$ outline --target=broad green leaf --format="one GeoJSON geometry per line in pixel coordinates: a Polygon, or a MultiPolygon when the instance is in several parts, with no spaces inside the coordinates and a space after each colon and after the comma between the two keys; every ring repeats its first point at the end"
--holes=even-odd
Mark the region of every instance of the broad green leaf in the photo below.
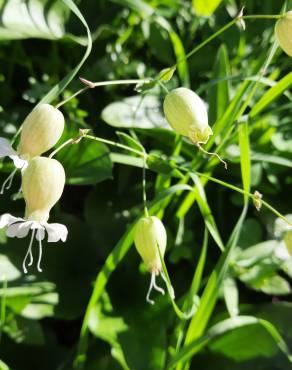
{"type": "Polygon", "coordinates": [[[10,281],[15,280],[21,276],[21,272],[14,266],[7,256],[0,254],[0,282],[3,282],[3,280],[8,281],[10,281]]]}
{"type": "Polygon", "coordinates": [[[144,98],[139,95],[123,99],[125,100],[109,104],[102,112],[102,119],[108,124],[115,127],[128,128],[141,128],[145,129],[162,128],[170,129],[170,128],[160,110],[161,108],[161,102],[156,96],[150,95],[145,96],[144,98]]]}
{"type": "Polygon", "coordinates": [[[64,26],[69,14],[69,10],[61,1],[55,2],[47,0],[31,0],[27,1],[17,0],[0,0],[1,15],[0,40],[6,40],[32,38],[59,39],[65,36],[65,30],[64,26]]]}
{"type": "Polygon", "coordinates": [[[192,3],[195,11],[198,15],[207,17],[212,15],[216,9],[220,4],[223,1],[221,0],[192,0],[192,3]]]}
{"type": "Polygon", "coordinates": [[[0,370],[10,370],[10,369],[1,359],[0,362],[0,370]]]}
{"type": "MultiPolygon", "coordinates": [[[[112,164],[108,147],[104,144],[96,141],[87,140],[83,138],[81,141],[66,146],[58,152],[56,157],[64,166],[66,173],[66,183],[73,185],[81,185],[96,184],[112,177],[112,164]]],[[[70,126],[66,126],[62,141],[66,141],[68,139],[78,137],[79,134],[76,125],[71,124],[70,126]]]]}
{"type": "Polygon", "coordinates": [[[292,85],[292,72],[290,72],[284,77],[274,86],[269,89],[262,97],[253,107],[249,114],[251,118],[255,116],[259,113],[265,108],[272,102],[277,99],[280,95],[292,85]]]}
{"type": "Polygon", "coordinates": [[[179,365],[191,358],[193,356],[212,341],[218,337],[223,335],[228,332],[233,331],[239,328],[251,325],[260,325],[265,329],[275,342],[281,351],[286,355],[290,362],[292,362],[292,356],[285,342],[280,334],[276,328],[268,321],[251,316],[238,316],[220,322],[209,329],[205,335],[198,339],[194,340],[186,346],[172,358],[167,368],[172,369],[177,365],[179,365]]]}

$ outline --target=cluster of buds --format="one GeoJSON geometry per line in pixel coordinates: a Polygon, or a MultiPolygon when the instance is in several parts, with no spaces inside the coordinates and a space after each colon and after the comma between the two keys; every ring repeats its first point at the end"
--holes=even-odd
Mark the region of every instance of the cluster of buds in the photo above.
{"type": "Polygon", "coordinates": [[[39,248],[39,254],[37,266],[38,271],[42,271],[41,267],[42,249],[42,242],[47,232],[48,242],[66,241],[68,232],[66,226],[55,223],[49,224],[48,221],[51,208],[55,205],[62,195],[65,183],[65,172],[62,165],[57,160],[50,158],[40,156],[49,150],[59,141],[64,129],[64,119],[63,115],[59,110],[48,104],[41,104],[34,109],[26,118],[22,126],[20,141],[17,150],[14,150],[8,141],[4,138],[0,138],[0,157],[8,156],[13,160],[16,168],[4,183],[2,189],[2,193],[8,181],[8,185],[6,188],[10,186],[13,176],[17,169],[21,169],[22,180],[21,187],[26,206],[25,213],[23,218],[13,216],[9,214],[3,214],[0,218],[0,228],[7,227],[6,232],[7,236],[21,238],[26,237],[31,229],[31,240],[26,254],[23,261],[23,270],[27,274],[27,261],[29,258],[28,266],[32,266],[33,258],[32,248],[34,239],[38,240],[39,248]]]}

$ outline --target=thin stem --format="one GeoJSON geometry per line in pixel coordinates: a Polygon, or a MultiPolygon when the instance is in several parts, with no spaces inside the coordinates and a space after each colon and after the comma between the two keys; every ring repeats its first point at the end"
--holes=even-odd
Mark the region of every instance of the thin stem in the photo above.
{"type": "Polygon", "coordinates": [[[53,156],[54,156],[63,148],[69,144],[72,144],[74,140],[75,139],[70,138],[72,139],[69,139],[66,141],[56,149],[49,155],[49,158],[53,158],[53,156]]]}
{"type": "MultiPolygon", "coordinates": [[[[88,85],[85,87],[79,90],[75,93],[62,101],[55,106],[57,108],[61,107],[63,105],[69,101],[73,98],[86,91],[93,88],[98,87],[110,85],[134,84],[142,83],[146,83],[150,81],[149,79],[129,79],[127,80],[116,80],[110,81],[92,82],[88,81],[88,85]]],[[[84,84],[86,80],[82,79],[82,81],[84,84]]]]}
{"type": "Polygon", "coordinates": [[[147,158],[147,154],[143,151],[139,151],[135,149],[130,147],[123,144],[118,143],[113,141],[90,135],[84,135],[83,137],[88,139],[93,140],[100,142],[122,149],[132,152],[144,158],[146,156],[147,158]]]}
{"type": "Polygon", "coordinates": [[[145,217],[149,217],[149,215],[147,207],[147,203],[146,186],[146,156],[144,156],[143,161],[142,179],[142,195],[144,210],[145,217]]]}
{"type": "Polygon", "coordinates": [[[246,20],[253,19],[279,19],[283,18],[283,15],[246,15],[241,17],[239,17],[245,20],[248,19],[246,20]]]}

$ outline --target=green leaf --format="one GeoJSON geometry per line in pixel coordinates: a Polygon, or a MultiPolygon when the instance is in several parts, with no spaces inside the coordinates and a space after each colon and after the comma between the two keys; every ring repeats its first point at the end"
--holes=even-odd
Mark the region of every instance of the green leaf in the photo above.
{"type": "Polygon", "coordinates": [[[211,16],[216,9],[220,4],[223,1],[221,0],[192,0],[192,2],[194,9],[197,14],[198,15],[203,16],[207,16],[205,17],[211,16]]]}
{"type": "Polygon", "coordinates": [[[170,128],[160,110],[161,108],[161,102],[156,96],[150,95],[143,97],[139,95],[126,98],[121,101],[109,104],[102,112],[102,119],[108,124],[115,127],[130,128],[142,128],[144,129],[161,128],[171,129],[170,128]]]}
{"type": "Polygon", "coordinates": [[[88,26],[86,21],[81,13],[78,8],[72,0],[61,0],[78,18],[86,29],[87,36],[86,49],[84,54],[82,58],[75,68],[74,68],[57,84],[50,90],[40,102],[39,104],[44,103],[50,103],[63,91],[76,75],[88,57],[91,51],[92,47],[92,40],[90,30],[88,26]]]}
{"type": "Polygon", "coordinates": [[[193,341],[176,354],[172,359],[167,368],[172,369],[177,365],[182,363],[186,361],[196,354],[213,340],[218,337],[228,332],[233,331],[237,329],[245,326],[254,325],[260,325],[270,334],[272,338],[278,346],[281,351],[286,355],[290,362],[292,362],[292,357],[288,347],[279,333],[275,327],[268,321],[251,316],[238,316],[220,322],[209,329],[205,335],[200,338],[193,341]]]}
{"type": "Polygon", "coordinates": [[[10,370],[10,369],[1,359],[0,362],[0,370],[10,370]]]}
{"type": "Polygon", "coordinates": [[[165,18],[161,17],[156,17],[156,22],[168,32],[173,48],[176,59],[176,64],[178,72],[182,85],[186,87],[189,87],[190,83],[189,76],[189,72],[187,63],[185,50],[182,42],[179,36],[174,30],[171,25],[165,18]]]}
{"type": "MultiPolygon", "coordinates": [[[[243,185],[243,189],[247,192],[249,192],[250,188],[250,180],[251,182],[250,175],[251,168],[250,157],[249,135],[248,128],[248,122],[244,122],[238,126],[239,144],[240,152],[241,174],[243,185]]],[[[247,202],[249,197],[245,197],[245,202],[247,202]]]]}
{"type": "Polygon", "coordinates": [[[228,312],[231,317],[237,316],[239,312],[238,303],[238,287],[237,289],[236,281],[230,277],[228,277],[224,279],[223,284],[223,290],[224,298],[228,312]]]}
{"type": "MultiPolygon", "coordinates": [[[[83,139],[77,143],[70,144],[59,151],[56,158],[62,163],[66,171],[66,183],[73,185],[84,185],[95,184],[103,181],[112,178],[112,164],[108,147],[104,144],[99,142],[83,139]]],[[[65,141],[70,138],[78,137],[78,132],[75,126],[71,124],[71,127],[66,126],[66,131],[63,137],[64,142],[65,141]]]]}
{"type": "Polygon", "coordinates": [[[279,97],[286,90],[292,85],[292,72],[290,72],[284,77],[274,86],[269,89],[262,97],[253,107],[249,114],[251,118],[255,116],[259,113],[271,103],[279,97]]]}
{"type": "Polygon", "coordinates": [[[213,73],[213,79],[222,79],[222,81],[214,85],[210,86],[209,91],[209,119],[211,123],[215,122],[222,117],[226,110],[229,102],[229,94],[230,96],[229,87],[229,81],[224,78],[230,75],[230,67],[229,63],[228,50],[225,45],[221,45],[216,56],[213,73]]]}
{"type": "Polygon", "coordinates": [[[31,0],[27,1],[17,0],[0,0],[1,15],[0,40],[24,39],[29,38],[60,39],[64,37],[65,33],[64,25],[69,13],[69,9],[61,2],[52,2],[48,0],[31,0]]]}

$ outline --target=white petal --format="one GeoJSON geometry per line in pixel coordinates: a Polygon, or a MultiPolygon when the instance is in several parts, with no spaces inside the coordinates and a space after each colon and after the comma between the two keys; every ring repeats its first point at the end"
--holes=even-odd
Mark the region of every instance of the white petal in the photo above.
{"type": "Polygon", "coordinates": [[[9,141],[6,139],[2,137],[0,137],[0,157],[10,156],[13,155],[17,155],[16,151],[13,149],[9,141]]]}
{"type": "Polygon", "coordinates": [[[16,222],[24,221],[24,219],[22,218],[16,217],[11,215],[7,213],[8,214],[2,214],[4,215],[0,216],[0,228],[2,228],[8,225],[10,225],[16,222]]]}
{"type": "Polygon", "coordinates": [[[50,224],[46,223],[44,225],[47,231],[48,235],[48,242],[56,242],[60,240],[61,240],[64,242],[66,241],[68,233],[67,227],[65,225],[57,223],[50,224]]]}
{"type": "Polygon", "coordinates": [[[31,221],[25,221],[27,222],[15,223],[13,224],[8,226],[8,228],[6,232],[6,235],[9,237],[14,237],[21,238],[26,237],[30,229],[31,229],[32,223],[31,221]]]}
{"type": "Polygon", "coordinates": [[[28,161],[20,158],[18,155],[10,155],[9,157],[13,160],[15,167],[23,170],[27,167],[28,163],[28,161]]]}

